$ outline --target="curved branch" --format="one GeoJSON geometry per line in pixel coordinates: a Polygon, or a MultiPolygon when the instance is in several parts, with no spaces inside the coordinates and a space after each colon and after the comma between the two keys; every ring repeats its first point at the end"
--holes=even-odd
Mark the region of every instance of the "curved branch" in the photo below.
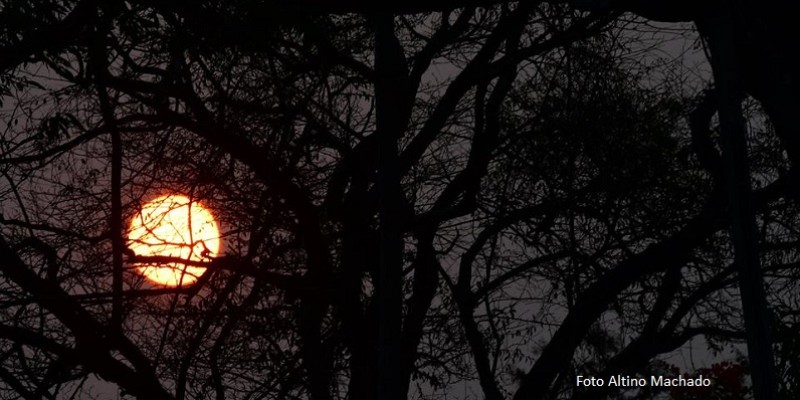
{"type": "Polygon", "coordinates": [[[72,43],[79,35],[92,21],[97,5],[95,0],[82,0],[75,7],[64,19],[53,25],[43,27],[16,43],[0,47],[0,73],[3,73],[24,63],[29,61],[31,56],[48,50],[60,50],[72,43]]]}
{"type": "Polygon", "coordinates": [[[41,306],[49,311],[74,334],[78,349],[77,353],[81,363],[105,379],[115,382],[131,393],[142,399],[163,400],[172,400],[173,396],[166,391],[155,376],[153,367],[135,344],[115,330],[110,330],[89,313],[57,284],[41,278],[27,267],[6,242],[4,238],[0,237],[0,270],[4,276],[38,299],[41,306]],[[116,349],[134,368],[118,360],[112,354],[116,349]]]}

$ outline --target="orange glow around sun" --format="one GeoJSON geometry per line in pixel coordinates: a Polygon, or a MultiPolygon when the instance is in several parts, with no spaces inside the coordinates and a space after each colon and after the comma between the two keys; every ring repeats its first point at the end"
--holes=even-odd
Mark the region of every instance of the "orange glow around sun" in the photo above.
{"type": "MultiPolygon", "coordinates": [[[[145,204],[131,221],[128,236],[128,248],[138,256],[153,256],[176,257],[187,260],[200,261],[206,260],[217,255],[220,248],[220,236],[218,226],[212,214],[200,203],[181,195],[169,195],[159,197],[145,204]]],[[[154,284],[172,287],[194,284],[206,268],[176,263],[136,264],[137,271],[154,284]]]]}

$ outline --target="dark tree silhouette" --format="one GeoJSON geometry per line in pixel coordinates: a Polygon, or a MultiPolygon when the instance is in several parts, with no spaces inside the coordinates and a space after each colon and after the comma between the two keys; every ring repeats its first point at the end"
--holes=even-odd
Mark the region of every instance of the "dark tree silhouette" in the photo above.
{"type": "Polygon", "coordinates": [[[756,397],[775,398],[768,325],[777,326],[780,371],[793,370],[791,330],[796,326],[797,192],[797,136],[791,123],[796,101],[796,69],[781,50],[791,39],[785,6],[734,2],[700,6],[687,2],[459,2],[442,0],[381,4],[358,1],[229,2],[7,1],[0,13],[0,64],[4,130],[0,156],[2,217],[0,231],[0,387],[7,395],[27,398],[89,396],[96,378],[115,384],[122,393],[143,399],[234,398],[386,399],[473,396],[494,399],[594,398],[618,394],[613,387],[576,388],[574,376],[664,373],[662,356],[701,336],[712,349],[748,342],[756,397]],[[146,200],[166,192],[183,193],[211,207],[223,226],[224,254],[209,261],[190,262],[208,268],[195,285],[177,288],[153,287],[135,273],[136,263],[172,263],[175,258],[138,256],[125,248],[125,226],[146,200]],[[646,40],[635,32],[647,23],[624,11],[660,21],[694,21],[708,44],[715,84],[703,93],[685,93],[679,76],[653,71],[646,58],[628,57],[646,40]],[[745,128],[753,132],[748,156],[745,128]]]}

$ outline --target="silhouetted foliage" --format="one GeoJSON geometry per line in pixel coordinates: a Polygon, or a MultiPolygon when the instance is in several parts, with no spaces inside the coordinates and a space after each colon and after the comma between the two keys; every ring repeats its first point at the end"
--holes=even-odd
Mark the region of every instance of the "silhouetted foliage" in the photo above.
{"type": "MultiPolygon", "coordinates": [[[[0,87],[3,127],[0,160],[0,398],[107,398],[112,391],[142,399],[326,399],[475,398],[498,399],[597,398],[627,391],[609,387],[576,388],[573,376],[670,373],[663,358],[690,343],[705,342],[709,354],[743,346],[745,336],[729,234],[714,86],[694,94],[685,74],[645,49],[651,27],[637,17],[610,10],[580,11],[559,2],[483,3],[484,7],[408,6],[394,15],[352,10],[350,1],[332,5],[301,1],[283,8],[260,2],[79,2],[6,2],[0,13],[0,87]],[[135,272],[135,262],[150,261],[121,246],[128,222],[146,201],[166,193],[185,194],[211,208],[223,229],[224,254],[202,264],[209,269],[193,287],[154,287],[135,272]]],[[[787,136],[765,118],[770,110],[748,98],[744,112],[749,124],[754,191],[768,299],[774,317],[780,372],[795,374],[797,207],[792,194],[787,136]]],[[[721,378],[741,364],[717,364],[712,370],[721,378]]],[[[786,378],[781,389],[793,394],[796,380],[786,378]]],[[[696,37],[689,26],[680,26],[685,41],[696,37]]],[[[729,389],[738,390],[742,369],[729,389]]],[[[639,397],[668,392],[653,388],[639,397]]]]}

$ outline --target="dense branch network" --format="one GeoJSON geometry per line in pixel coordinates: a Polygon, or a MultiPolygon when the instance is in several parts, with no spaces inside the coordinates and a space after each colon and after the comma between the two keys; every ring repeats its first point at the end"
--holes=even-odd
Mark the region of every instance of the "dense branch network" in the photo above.
{"type": "MultiPolygon", "coordinates": [[[[739,344],[738,311],[729,306],[734,281],[726,240],[720,157],[713,124],[715,91],[688,100],[670,90],[672,80],[654,89],[644,66],[617,56],[636,47],[636,37],[626,43],[623,10],[662,20],[697,20],[711,11],[679,2],[659,10],[659,2],[476,2],[432,1],[382,4],[301,0],[289,2],[76,2],[39,25],[0,43],[0,70],[23,76],[13,112],[6,113],[0,168],[12,189],[1,191],[4,215],[0,219],[0,344],[0,374],[10,390],[31,398],[93,374],[142,399],[289,397],[317,399],[370,399],[452,395],[462,381],[477,380],[482,396],[492,400],[609,395],[608,389],[578,393],[567,377],[571,372],[638,373],[662,368],[658,358],[699,336],[739,344]],[[122,221],[134,215],[146,197],[163,190],[191,193],[219,210],[227,254],[209,261],[132,254],[120,248],[122,221]],[[188,264],[207,268],[194,287],[152,288],[131,267],[140,264],[188,264]],[[24,365],[17,348],[40,350],[35,365],[24,365]],[[35,69],[40,67],[61,83],[51,86],[35,69]]],[[[792,139],[785,131],[789,119],[775,120],[783,145],[765,139],[753,161],[764,181],[755,197],[776,284],[795,279],[789,264],[798,233],[790,228],[798,213],[790,199],[792,177],[781,151],[792,139]]],[[[783,110],[779,92],[756,90],[769,110],[783,110]]],[[[792,286],[776,291],[773,301],[791,303],[792,286]]]]}

